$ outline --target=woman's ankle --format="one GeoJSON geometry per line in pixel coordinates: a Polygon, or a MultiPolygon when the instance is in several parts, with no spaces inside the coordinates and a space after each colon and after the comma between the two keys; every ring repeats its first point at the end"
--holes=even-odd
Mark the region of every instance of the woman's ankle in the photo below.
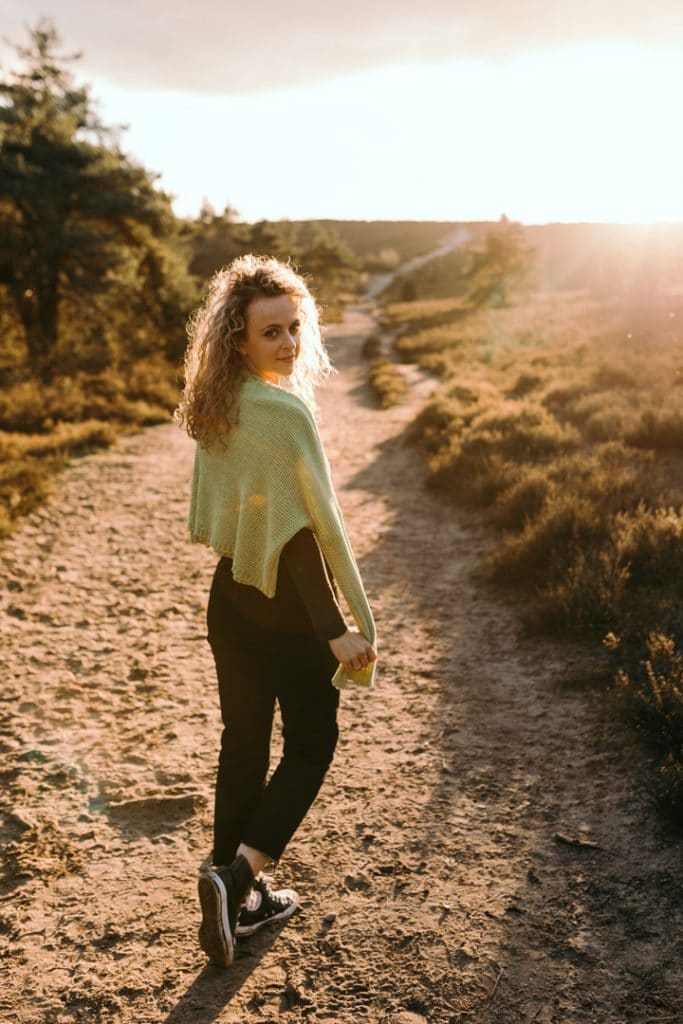
{"type": "Polygon", "coordinates": [[[269,856],[243,843],[242,842],[238,848],[236,856],[243,856],[248,863],[255,878],[263,868],[268,864],[271,859],[269,856]]]}

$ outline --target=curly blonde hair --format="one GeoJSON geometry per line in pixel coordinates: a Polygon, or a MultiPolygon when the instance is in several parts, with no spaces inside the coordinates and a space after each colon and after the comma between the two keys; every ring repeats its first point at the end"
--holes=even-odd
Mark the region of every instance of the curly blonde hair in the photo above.
{"type": "Polygon", "coordinates": [[[240,384],[247,371],[243,356],[238,347],[243,342],[247,325],[247,308],[255,298],[284,295],[298,299],[301,323],[300,350],[293,373],[284,379],[286,389],[298,395],[316,418],[320,415],[313,389],[336,371],[330,361],[321,336],[320,311],[304,279],[292,266],[273,257],[248,254],[236,258],[211,278],[205,300],[189,317],[187,327],[189,341],[184,358],[185,380],[183,397],[173,415],[175,422],[184,427],[190,436],[205,445],[230,431],[231,426],[230,411],[240,384]]]}

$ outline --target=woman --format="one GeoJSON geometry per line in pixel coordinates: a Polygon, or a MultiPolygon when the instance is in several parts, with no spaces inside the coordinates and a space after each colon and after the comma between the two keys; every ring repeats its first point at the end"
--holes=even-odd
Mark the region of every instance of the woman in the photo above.
{"type": "Polygon", "coordinates": [[[197,442],[188,525],[191,540],[211,546],[220,557],[213,577],[207,611],[208,640],[215,660],[223,725],[215,793],[213,865],[199,875],[200,945],[211,960],[226,967],[234,958],[235,938],[290,915],[298,904],[293,890],[272,891],[261,869],[278,859],[318,793],[336,747],[339,689],[353,681],[372,688],[377,654],[375,625],[346,531],[317,427],[314,387],[334,372],[321,339],[318,310],[304,280],[290,267],[272,258],[248,255],[238,258],[213,277],[205,304],[190,317],[184,395],[174,417],[197,442]],[[284,743],[282,760],[266,784],[275,700],[280,706],[284,743]],[[358,628],[348,628],[337,602],[339,584],[358,628]]]}

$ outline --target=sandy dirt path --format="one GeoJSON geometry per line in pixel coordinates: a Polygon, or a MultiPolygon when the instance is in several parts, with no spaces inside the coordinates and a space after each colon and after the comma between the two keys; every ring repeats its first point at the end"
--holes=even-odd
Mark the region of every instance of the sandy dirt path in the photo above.
{"type": "Polygon", "coordinates": [[[485,531],[424,490],[421,453],[403,443],[402,434],[435,385],[411,366],[401,367],[411,385],[406,403],[386,412],[375,407],[359,347],[374,325],[363,310],[353,310],[327,337],[339,374],[320,392],[324,437],[341,506],[377,621],[380,657],[376,692],[343,693],[338,751],[320,796],[283,858],[275,879],[300,891],[302,910],[282,928],[243,941],[230,971],[207,965],[197,945],[196,872],[209,851],[211,798],[220,727],[212,657],[206,640],[205,607],[216,555],[186,540],[185,524],[194,444],[172,423],[120,439],[112,449],[76,460],[58,479],[52,499],[4,544],[1,603],[3,682],[1,695],[4,857],[0,882],[0,1022],[27,1024],[116,1021],[122,1024],[201,1024],[289,1022],[444,1024],[614,1024],[682,1021],[681,845],[663,831],[638,778],[647,766],[636,744],[586,688],[570,684],[590,667],[581,651],[523,637],[514,614],[476,572],[489,542],[485,531]]]}

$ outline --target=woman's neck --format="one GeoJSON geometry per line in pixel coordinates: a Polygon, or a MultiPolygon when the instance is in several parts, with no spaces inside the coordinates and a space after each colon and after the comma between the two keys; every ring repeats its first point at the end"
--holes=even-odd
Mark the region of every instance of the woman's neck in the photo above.
{"type": "Polygon", "coordinates": [[[255,372],[256,371],[249,371],[250,375],[255,378],[259,380],[263,381],[272,386],[277,387],[281,387],[281,383],[282,377],[278,376],[274,379],[268,376],[263,375],[255,372]]]}

